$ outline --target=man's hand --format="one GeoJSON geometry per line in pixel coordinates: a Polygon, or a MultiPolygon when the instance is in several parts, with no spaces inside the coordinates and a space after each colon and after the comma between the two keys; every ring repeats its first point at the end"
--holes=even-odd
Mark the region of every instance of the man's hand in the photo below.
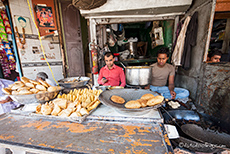
{"type": "Polygon", "coordinates": [[[148,85],[143,88],[145,89],[150,89],[150,85],[148,85]]]}
{"type": "Polygon", "coordinates": [[[1,99],[0,104],[2,104],[13,101],[9,96],[4,100],[2,100],[1,99]]]}
{"type": "Polygon", "coordinates": [[[176,98],[176,94],[175,91],[170,91],[171,97],[172,95],[171,99],[175,99],[176,98]]]}
{"type": "Polygon", "coordinates": [[[104,85],[108,80],[104,78],[102,78],[101,81],[104,85]]]}

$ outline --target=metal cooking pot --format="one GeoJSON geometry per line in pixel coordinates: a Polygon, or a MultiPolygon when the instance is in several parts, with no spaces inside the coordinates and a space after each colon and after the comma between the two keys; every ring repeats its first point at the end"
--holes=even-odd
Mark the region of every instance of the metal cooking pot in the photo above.
{"type": "Polygon", "coordinates": [[[125,69],[126,83],[129,85],[133,85],[138,86],[136,85],[143,86],[150,84],[151,78],[151,66],[129,66],[125,67],[125,69]]]}

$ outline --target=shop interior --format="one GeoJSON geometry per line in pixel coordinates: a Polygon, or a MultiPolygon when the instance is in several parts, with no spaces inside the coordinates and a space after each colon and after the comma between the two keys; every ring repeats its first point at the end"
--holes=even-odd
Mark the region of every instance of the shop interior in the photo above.
{"type": "MultiPolygon", "coordinates": [[[[156,62],[156,54],[159,48],[164,46],[169,48],[171,52],[173,41],[173,34],[174,20],[163,20],[161,21],[148,21],[144,22],[126,23],[100,25],[100,29],[104,29],[105,33],[104,37],[107,38],[100,37],[99,30],[97,35],[100,43],[100,39],[104,40],[105,44],[103,45],[104,47],[99,53],[99,57],[103,56],[103,53],[109,50],[114,53],[115,57],[116,64],[120,66],[120,62],[126,65],[132,66],[136,65],[141,66],[145,65],[149,65],[156,62]]],[[[99,68],[103,67],[103,59],[99,58],[99,68]]],[[[170,58],[169,61],[170,63],[170,58]]]]}
{"type": "Polygon", "coordinates": [[[211,36],[209,49],[209,53],[210,53],[212,49],[217,49],[221,51],[222,53],[221,60],[219,61],[224,62],[229,62],[230,60],[230,46],[229,41],[230,27],[229,29],[230,23],[230,16],[229,12],[228,12],[218,11],[220,12],[215,12],[215,14],[214,18],[212,31],[211,36]]]}

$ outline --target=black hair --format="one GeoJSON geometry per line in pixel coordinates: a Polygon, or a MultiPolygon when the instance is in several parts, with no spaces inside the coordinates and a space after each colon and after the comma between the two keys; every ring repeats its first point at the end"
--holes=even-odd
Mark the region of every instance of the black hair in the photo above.
{"type": "Polygon", "coordinates": [[[38,77],[45,81],[45,79],[48,79],[48,75],[44,72],[39,72],[38,74],[37,72],[37,77],[38,77]]]}
{"type": "Polygon", "coordinates": [[[160,48],[157,52],[157,57],[158,55],[159,54],[166,54],[168,58],[169,56],[169,48],[165,47],[160,48]]]}
{"type": "Polygon", "coordinates": [[[18,16],[18,21],[20,20],[24,20],[22,21],[26,22],[26,19],[20,16],[19,18],[18,16]]]}
{"type": "Polygon", "coordinates": [[[114,56],[112,52],[105,52],[104,57],[110,57],[112,55],[114,59],[114,56]]]}
{"type": "Polygon", "coordinates": [[[222,55],[222,53],[219,49],[215,48],[216,49],[212,49],[208,54],[209,59],[210,58],[214,56],[215,55],[223,56],[222,55]]]}

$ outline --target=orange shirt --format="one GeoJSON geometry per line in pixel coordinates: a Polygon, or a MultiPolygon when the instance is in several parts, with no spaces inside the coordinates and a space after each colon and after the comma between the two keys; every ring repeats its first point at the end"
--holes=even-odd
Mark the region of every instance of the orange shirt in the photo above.
{"type": "Polygon", "coordinates": [[[101,69],[99,73],[98,82],[98,84],[106,86],[110,85],[111,86],[120,86],[124,87],[126,84],[125,76],[124,72],[122,68],[114,64],[112,68],[110,69],[108,69],[107,65],[102,68],[101,69]],[[104,77],[108,80],[104,85],[101,81],[101,80],[104,77]]]}

